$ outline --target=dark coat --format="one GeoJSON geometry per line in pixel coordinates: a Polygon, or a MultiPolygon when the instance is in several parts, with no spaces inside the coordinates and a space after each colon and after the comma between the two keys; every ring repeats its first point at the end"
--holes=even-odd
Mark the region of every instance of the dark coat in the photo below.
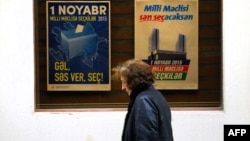
{"type": "Polygon", "coordinates": [[[152,86],[149,87],[145,85],[140,85],[134,90],[132,92],[130,96],[130,102],[128,108],[128,112],[125,119],[124,127],[122,137],[122,141],[173,141],[173,138],[171,122],[171,112],[167,102],[161,93],[152,86]]]}

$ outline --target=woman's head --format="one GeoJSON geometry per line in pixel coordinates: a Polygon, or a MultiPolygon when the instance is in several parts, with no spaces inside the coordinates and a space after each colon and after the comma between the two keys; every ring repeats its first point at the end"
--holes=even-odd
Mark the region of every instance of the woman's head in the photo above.
{"type": "Polygon", "coordinates": [[[117,78],[120,78],[122,82],[122,89],[127,91],[128,93],[132,91],[137,86],[142,83],[143,83],[149,86],[153,84],[155,80],[154,75],[154,74],[150,68],[150,66],[141,60],[136,59],[132,59],[127,61],[113,69],[113,70],[115,73],[113,76],[117,78]]]}

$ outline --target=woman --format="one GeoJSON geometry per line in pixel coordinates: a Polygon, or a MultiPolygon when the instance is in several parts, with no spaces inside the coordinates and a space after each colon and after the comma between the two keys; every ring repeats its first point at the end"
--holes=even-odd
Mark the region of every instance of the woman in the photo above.
{"type": "Polygon", "coordinates": [[[133,59],[127,61],[113,69],[115,77],[120,79],[122,83],[122,90],[126,91],[130,98],[130,102],[128,106],[128,111],[125,119],[123,132],[122,135],[122,141],[173,141],[172,127],[171,122],[171,112],[167,102],[161,93],[154,88],[153,84],[155,80],[154,78],[154,74],[151,70],[149,65],[140,60],[133,59]]]}

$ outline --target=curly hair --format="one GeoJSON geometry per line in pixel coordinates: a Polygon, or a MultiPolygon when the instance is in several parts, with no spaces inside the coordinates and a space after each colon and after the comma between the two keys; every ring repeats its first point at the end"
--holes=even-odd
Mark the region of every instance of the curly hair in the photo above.
{"type": "Polygon", "coordinates": [[[113,78],[118,79],[122,76],[122,77],[126,78],[128,88],[132,89],[131,90],[135,89],[135,87],[142,83],[144,83],[149,86],[153,84],[155,81],[155,76],[153,71],[151,70],[149,65],[141,60],[137,59],[131,59],[129,60],[128,60],[114,68],[112,69],[113,73],[114,71],[113,78]]]}

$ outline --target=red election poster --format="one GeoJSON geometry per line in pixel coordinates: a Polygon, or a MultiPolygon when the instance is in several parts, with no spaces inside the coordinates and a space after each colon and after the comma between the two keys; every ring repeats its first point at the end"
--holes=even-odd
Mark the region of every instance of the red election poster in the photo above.
{"type": "Polygon", "coordinates": [[[89,91],[103,91],[110,90],[111,86],[110,73],[110,25],[110,1],[47,1],[46,5],[47,23],[47,91],[80,91],[84,90],[89,91]]]}
{"type": "Polygon", "coordinates": [[[198,0],[159,0],[155,1],[151,0],[136,0],[135,3],[135,58],[142,59],[150,65],[151,69],[155,71],[156,79],[156,88],[161,89],[198,89],[198,0]]]}

